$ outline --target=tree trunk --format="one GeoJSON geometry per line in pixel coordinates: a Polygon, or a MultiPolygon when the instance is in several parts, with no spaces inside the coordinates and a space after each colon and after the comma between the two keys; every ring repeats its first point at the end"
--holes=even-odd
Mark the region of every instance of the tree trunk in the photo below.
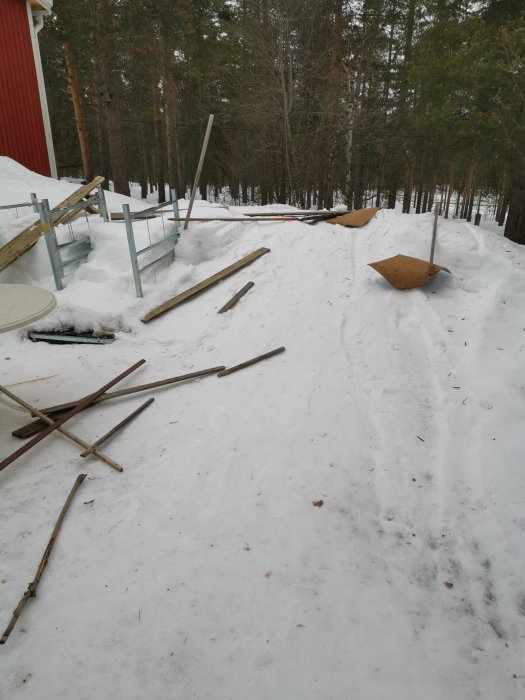
{"type": "Polygon", "coordinates": [[[155,148],[154,146],[157,175],[158,199],[159,204],[166,202],[165,189],[164,147],[162,136],[162,123],[160,105],[160,98],[158,85],[159,81],[158,77],[154,77],[152,81],[153,114],[154,126],[154,138],[155,148]]]}
{"type": "Polygon", "coordinates": [[[519,185],[517,184],[512,187],[509,206],[509,211],[505,228],[504,236],[510,240],[521,245],[525,245],[525,181],[522,181],[519,185]]]}
{"type": "Polygon", "coordinates": [[[83,102],[80,90],[77,69],[72,49],[69,41],[63,42],[63,51],[68,77],[74,112],[75,120],[82,160],[84,178],[88,183],[95,177],[92,168],[90,150],[84,109],[83,102]]]}

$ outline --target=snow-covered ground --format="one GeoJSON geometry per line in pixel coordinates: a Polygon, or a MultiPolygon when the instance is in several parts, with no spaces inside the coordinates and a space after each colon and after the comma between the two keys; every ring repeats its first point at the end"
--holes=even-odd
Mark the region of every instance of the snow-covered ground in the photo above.
{"type": "MultiPolygon", "coordinates": [[[[32,327],[44,329],[66,325],[115,329],[118,341],[106,346],[54,346],[27,340],[27,328],[0,335],[0,382],[40,408],[87,395],[142,357],[148,362],[121,384],[126,387],[218,365],[231,366],[284,344],[287,352],[227,377],[211,377],[99,404],[71,420],[67,427],[92,442],[151,395],[156,402],[103,449],[126,469],[120,475],[94,459],[82,460],[76,447],[60,436],[50,436],[0,474],[0,634],[35,571],[63,502],[78,472],[89,473],[66,518],[35,600],[30,601],[0,655],[1,700],[145,700],[205,698],[212,700],[519,700],[525,693],[525,249],[491,232],[457,221],[440,221],[435,261],[450,268],[419,289],[402,292],[392,288],[366,264],[398,253],[427,258],[433,218],[382,210],[367,227],[355,231],[327,224],[277,223],[194,223],[181,237],[172,266],[146,278],[144,299],[135,298],[123,223],[104,224],[95,215],[73,227],[91,235],[95,250],[57,295],[58,310],[32,327]],[[199,296],[146,325],[139,321],[146,311],[263,245],[272,252],[199,296]],[[256,284],[232,311],[218,315],[217,310],[250,279],[256,284]]],[[[44,179],[0,158],[0,204],[24,200],[32,191],[56,204],[77,185],[44,179]]],[[[0,281],[32,283],[54,290],[43,241],[0,276],[0,281]]],[[[26,421],[22,413],[0,403],[1,458],[21,445],[10,433],[26,421]]],[[[0,242],[10,238],[34,218],[0,211],[0,242]]],[[[109,193],[109,208],[117,212],[125,198],[109,193]]],[[[152,239],[161,235],[162,222],[149,222],[152,239]]],[[[195,211],[206,213],[211,205],[201,201],[195,211]]],[[[147,240],[147,225],[142,223],[138,237],[147,240]]]]}

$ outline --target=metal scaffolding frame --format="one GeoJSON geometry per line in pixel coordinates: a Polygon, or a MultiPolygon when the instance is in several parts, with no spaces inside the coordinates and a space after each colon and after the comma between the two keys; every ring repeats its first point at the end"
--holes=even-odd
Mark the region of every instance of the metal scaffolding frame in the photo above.
{"type": "Polygon", "coordinates": [[[175,255],[174,248],[180,236],[180,227],[177,222],[174,226],[174,233],[166,235],[164,228],[164,236],[161,240],[157,241],[142,249],[137,251],[136,246],[133,228],[133,222],[144,220],[147,222],[150,217],[167,206],[172,205],[173,209],[174,218],[179,219],[179,211],[176,191],[172,188],[170,201],[162,203],[156,206],[136,212],[131,212],[128,204],[122,205],[125,226],[126,230],[135,287],[137,297],[144,297],[141,278],[142,272],[163,260],[171,258],[170,262],[174,260],[175,255]],[[161,256],[141,267],[138,260],[139,256],[167,243],[173,242],[173,247],[161,256]]]}

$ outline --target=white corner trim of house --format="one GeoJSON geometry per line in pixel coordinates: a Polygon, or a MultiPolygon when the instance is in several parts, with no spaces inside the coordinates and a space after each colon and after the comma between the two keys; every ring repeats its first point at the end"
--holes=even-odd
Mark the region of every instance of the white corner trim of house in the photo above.
{"type": "Polygon", "coordinates": [[[57,168],[52,136],[50,120],[45,86],[38,40],[38,33],[42,28],[45,16],[50,14],[53,6],[53,0],[27,0],[27,8],[29,25],[35,65],[38,84],[41,107],[51,175],[53,178],[58,178],[57,168]]]}

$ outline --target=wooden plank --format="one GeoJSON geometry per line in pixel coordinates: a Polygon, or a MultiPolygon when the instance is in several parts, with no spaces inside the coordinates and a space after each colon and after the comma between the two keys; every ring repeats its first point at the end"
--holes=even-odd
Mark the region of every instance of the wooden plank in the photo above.
{"type": "Polygon", "coordinates": [[[261,355],[235,366],[226,369],[219,372],[217,376],[220,377],[226,376],[230,374],[268,358],[281,353],[285,351],[285,347],[283,346],[269,352],[261,355]]]}
{"type": "Polygon", "coordinates": [[[142,359],[102,387],[95,392],[87,396],[74,408],[59,418],[28,442],[0,462],[0,471],[5,468],[22,455],[59,427],[70,418],[94,402],[100,396],[117,383],[144,364],[145,360],[142,359]]]}
{"type": "Polygon", "coordinates": [[[73,499],[78,489],[86,478],[87,474],[80,474],[77,477],[60,513],[51,535],[45,551],[42,557],[34,578],[23,595],[13,614],[10,622],[0,639],[0,644],[5,644],[15,626],[16,623],[30,598],[36,597],[36,592],[41,579],[46,567],[63,521],[73,499]]]}
{"type": "Polygon", "coordinates": [[[223,313],[229,310],[235,306],[240,299],[254,286],[254,282],[249,282],[240,290],[220,309],[219,309],[218,313],[223,313]]]}
{"type": "MultiPolygon", "coordinates": [[[[156,218],[161,216],[161,214],[153,213],[147,213],[142,216],[140,212],[131,212],[132,218],[134,221],[139,220],[144,220],[149,219],[156,218]]],[[[110,219],[113,221],[124,221],[124,216],[123,212],[112,212],[110,215],[110,219]]],[[[178,220],[184,220],[183,218],[178,220]]]]}
{"type": "Polygon", "coordinates": [[[187,290],[181,293],[148,312],[142,320],[145,324],[154,319],[183,302],[189,299],[218,282],[250,264],[263,255],[271,251],[269,248],[260,248],[255,251],[187,290]]]}
{"type": "MultiPolygon", "coordinates": [[[[37,242],[45,229],[38,220],[26,228],[0,249],[0,272],[5,269],[33,247],[37,242]]],[[[65,200],[56,207],[60,208],[77,203],[85,197],[96,187],[101,184],[105,179],[101,176],[97,176],[92,182],[85,185],[77,190],[65,200]]],[[[71,216],[70,211],[53,218],[53,223],[56,224],[67,222],[71,216]]]]}
{"type": "MultiPolygon", "coordinates": [[[[226,368],[223,366],[218,366],[174,377],[116,391],[106,393],[94,401],[93,404],[112,399],[136,393],[177,383],[199,377],[217,373],[226,368]]],[[[12,435],[16,437],[23,438],[31,437],[45,428],[45,423],[39,420],[28,424],[14,431],[12,435]]],[[[42,409],[42,412],[50,417],[55,418],[78,405],[79,400],[42,409]]]]}

